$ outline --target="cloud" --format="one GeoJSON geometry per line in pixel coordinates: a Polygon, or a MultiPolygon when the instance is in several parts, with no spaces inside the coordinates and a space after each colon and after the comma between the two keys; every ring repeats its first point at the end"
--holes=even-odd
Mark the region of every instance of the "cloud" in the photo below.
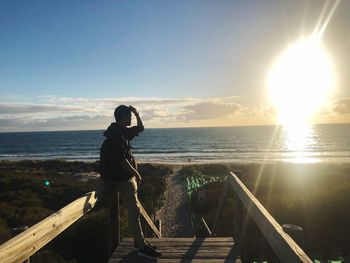
{"type": "Polygon", "coordinates": [[[345,98],[347,99],[341,99],[334,102],[333,103],[333,112],[341,114],[349,114],[350,112],[350,98],[345,98]]]}
{"type": "Polygon", "coordinates": [[[165,118],[173,116],[170,114],[168,109],[157,108],[155,109],[143,110],[142,113],[142,118],[144,121],[148,121],[153,120],[157,118],[165,118]]]}
{"type": "Polygon", "coordinates": [[[79,115],[75,116],[66,116],[50,118],[41,118],[31,119],[18,117],[14,118],[0,118],[0,122],[1,132],[12,131],[36,131],[67,130],[77,130],[102,129],[109,125],[109,123],[113,121],[113,117],[101,115],[92,116],[86,115],[79,115]]]}
{"type": "MultiPolygon", "coordinates": [[[[116,105],[123,104],[136,106],[140,113],[146,127],[167,127],[210,126],[249,125],[258,125],[275,124],[277,120],[277,113],[271,106],[263,104],[254,104],[245,97],[200,98],[178,98],[174,99],[153,97],[149,98],[137,97],[109,98],[97,99],[66,97],[47,96],[34,99],[38,103],[0,103],[0,131],[63,130],[92,129],[104,129],[114,120],[113,112],[116,105]]],[[[329,109],[328,114],[320,114],[319,123],[326,119],[326,122],[345,121],[350,111],[350,99],[336,100],[329,109]]]]}
{"type": "Polygon", "coordinates": [[[68,111],[77,111],[82,110],[82,108],[78,106],[67,106],[53,105],[33,104],[0,104],[0,114],[7,114],[28,113],[32,113],[47,112],[68,111]]]}
{"type": "Polygon", "coordinates": [[[90,104],[99,105],[109,105],[115,107],[122,104],[129,105],[140,105],[138,106],[147,105],[168,105],[181,104],[196,101],[195,99],[191,98],[172,99],[168,98],[150,97],[145,98],[139,97],[132,97],[110,98],[95,99],[81,98],[69,97],[47,96],[41,96],[41,98],[48,101],[52,103],[74,104],[85,105],[92,105],[90,104]]]}
{"type": "Polygon", "coordinates": [[[237,104],[227,104],[216,102],[200,102],[192,105],[184,106],[183,108],[185,111],[184,117],[188,120],[197,120],[218,119],[233,114],[241,109],[241,106],[237,104]]]}

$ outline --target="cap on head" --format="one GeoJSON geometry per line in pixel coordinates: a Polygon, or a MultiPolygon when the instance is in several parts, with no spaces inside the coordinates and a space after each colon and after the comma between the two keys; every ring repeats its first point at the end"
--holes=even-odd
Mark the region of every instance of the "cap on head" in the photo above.
{"type": "Polygon", "coordinates": [[[120,105],[115,109],[114,114],[114,116],[116,121],[119,120],[121,120],[123,116],[131,113],[131,110],[129,106],[121,105],[120,105]]]}

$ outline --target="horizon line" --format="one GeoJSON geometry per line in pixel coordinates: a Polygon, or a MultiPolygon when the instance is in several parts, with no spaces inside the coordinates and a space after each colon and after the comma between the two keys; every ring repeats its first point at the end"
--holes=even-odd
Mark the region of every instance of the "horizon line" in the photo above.
{"type": "MultiPolygon", "coordinates": [[[[186,129],[205,128],[219,128],[240,127],[259,127],[280,126],[285,126],[282,124],[256,124],[252,125],[248,124],[246,125],[237,125],[217,126],[192,126],[172,127],[151,127],[149,128],[145,127],[145,129],[186,129]]],[[[63,132],[92,131],[102,131],[106,129],[104,128],[102,129],[83,129],[63,130],[35,130],[29,131],[31,130],[25,131],[0,131],[0,134],[13,133],[30,133],[51,132],[63,132]]],[[[324,125],[345,125],[350,124],[350,122],[342,122],[338,123],[337,122],[333,123],[317,123],[311,124],[311,126],[324,125]]]]}

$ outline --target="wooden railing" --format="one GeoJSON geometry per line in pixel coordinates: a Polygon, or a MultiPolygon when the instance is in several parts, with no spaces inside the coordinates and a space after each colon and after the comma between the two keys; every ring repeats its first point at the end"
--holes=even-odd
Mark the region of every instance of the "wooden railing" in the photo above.
{"type": "MultiPolygon", "coordinates": [[[[95,207],[97,203],[109,196],[109,253],[111,254],[120,241],[119,198],[119,194],[111,189],[110,185],[106,184],[100,184],[95,191],[90,192],[61,209],[0,246],[0,263],[23,262],[52,240],[67,228],[95,207]]],[[[218,207],[212,232],[214,232],[218,221],[218,216],[221,212],[229,187],[233,187],[237,200],[235,210],[235,239],[239,247],[242,240],[243,218],[243,205],[251,216],[274,251],[279,258],[281,262],[312,262],[305,253],[283,229],[240,180],[237,175],[231,172],[228,176],[218,207]]],[[[156,237],[161,238],[161,230],[157,228],[142,206],[140,208],[141,214],[146,223],[156,237]]],[[[204,219],[203,223],[211,232],[204,219]]]]}
{"type": "MultiPolygon", "coordinates": [[[[77,199],[63,208],[6,242],[0,246],[0,263],[8,263],[23,262],[52,240],[67,228],[95,207],[97,203],[106,198],[110,198],[109,207],[109,250],[110,256],[120,241],[119,198],[119,194],[112,189],[109,184],[102,183],[97,187],[95,191],[87,193],[85,196],[77,199]]],[[[141,214],[145,221],[153,232],[157,238],[161,237],[161,233],[154,224],[141,204],[140,205],[141,214]]]]}
{"type": "Polygon", "coordinates": [[[231,172],[227,177],[227,178],[221,197],[212,229],[214,233],[218,220],[220,214],[230,186],[233,188],[237,202],[235,202],[234,214],[235,228],[235,241],[240,249],[243,237],[242,229],[244,229],[244,219],[243,206],[259,228],[265,238],[270,245],[281,262],[288,262],[295,263],[297,262],[312,263],[312,261],[306,254],[290,236],[284,232],[282,228],[263,206],[246,187],[235,173],[231,172]]]}

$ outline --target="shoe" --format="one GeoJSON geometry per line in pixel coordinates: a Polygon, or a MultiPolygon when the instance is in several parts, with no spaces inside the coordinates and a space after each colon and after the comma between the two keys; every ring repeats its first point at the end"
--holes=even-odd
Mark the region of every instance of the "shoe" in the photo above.
{"type": "MultiPolygon", "coordinates": [[[[157,246],[153,245],[146,240],[144,240],[146,245],[147,246],[155,250],[156,248],[157,250],[157,246]]],[[[136,242],[134,242],[134,248],[139,248],[136,242]]]]}
{"type": "Polygon", "coordinates": [[[138,256],[150,259],[160,258],[159,257],[163,255],[160,253],[148,246],[147,246],[143,249],[139,249],[138,254],[138,256]]]}

